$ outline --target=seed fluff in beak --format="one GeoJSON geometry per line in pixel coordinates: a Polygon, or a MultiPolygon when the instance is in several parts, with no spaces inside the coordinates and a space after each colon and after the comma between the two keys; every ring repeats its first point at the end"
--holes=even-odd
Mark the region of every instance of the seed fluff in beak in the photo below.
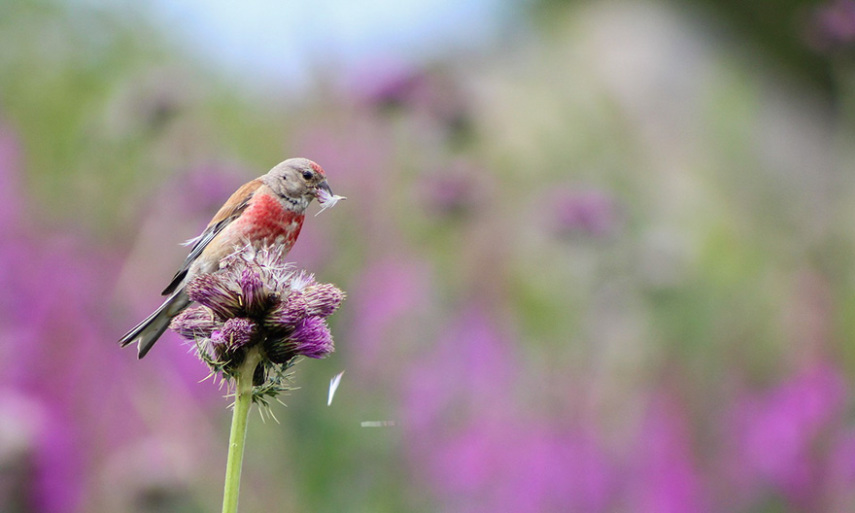
{"type": "Polygon", "coordinates": [[[317,185],[315,190],[316,196],[321,207],[320,211],[316,215],[331,207],[335,206],[338,201],[346,199],[346,197],[333,194],[329,185],[325,179],[317,185]]]}

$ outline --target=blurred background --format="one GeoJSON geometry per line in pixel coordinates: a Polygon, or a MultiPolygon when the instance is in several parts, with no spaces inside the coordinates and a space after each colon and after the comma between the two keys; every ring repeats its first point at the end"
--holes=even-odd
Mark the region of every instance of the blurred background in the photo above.
{"type": "Polygon", "coordinates": [[[332,320],[338,351],[329,359],[298,364],[294,391],[272,410],[279,422],[251,417],[241,496],[241,511],[348,512],[839,512],[855,510],[855,343],[855,146],[855,2],[758,1],[544,0],[267,2],[6,0],[0,2],[0,512],[199,512],[220,510],[230,403],[185,342],[170,332],[142,362],[115,341],[160,303],[159,293],[185,255],[179,243],[196,235],[233,190],[289,156],[308,156],[326,168],[333,191],[350,199],[308,221],[292,256],[299,265],[348,291],[348,299],[332,320]],[[332,406],[326,406],[329,379],[346,371],[332,406]]]}

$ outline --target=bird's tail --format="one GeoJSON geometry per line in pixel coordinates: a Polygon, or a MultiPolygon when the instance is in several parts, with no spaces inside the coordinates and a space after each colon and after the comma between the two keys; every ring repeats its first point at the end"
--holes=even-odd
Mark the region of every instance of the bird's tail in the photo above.
{"type": "Polygon", "coordinates": [[[158,309],[123,336],[119,341],[120,345],[124,347],[138,340],[138,359],[144,357],[169,326],[171,319],[187,307],[191,303],[183,288],[181,288],[164,301],[158,309]]]}

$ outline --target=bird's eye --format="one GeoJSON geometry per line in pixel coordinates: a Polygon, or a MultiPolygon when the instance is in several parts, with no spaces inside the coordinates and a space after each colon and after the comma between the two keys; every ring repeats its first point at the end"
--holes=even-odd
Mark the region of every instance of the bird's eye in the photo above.
{"type": "Polygon", "coordinates": [[[313,172],[309,170],[306,170],[302,172],[302,174],[303,178],[307,180],[311,179],[314,175],[314,173],[313,172]]]}

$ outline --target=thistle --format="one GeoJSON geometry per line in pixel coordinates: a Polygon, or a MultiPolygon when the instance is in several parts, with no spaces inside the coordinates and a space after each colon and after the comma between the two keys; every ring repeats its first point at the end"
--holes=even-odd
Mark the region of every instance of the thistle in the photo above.
{"type": "MultiPolygon", "coordinates": [[[[171,329],[183,337],[196,343],[200,357],[212,370],[228,381],[234,379],[238,370],[250,352],[257,352],[260,360],[253,372],[253,386],[269,390],[270,381],[281,382],[282,372],[291,367],[298,357],[324,358],[334,351],[333,340],[325,320],[338,308],[345,294],[334,285],[317,283],[312,275],[296,269],[283,260],[281,251],[267,247],[256,249],[249,246],[224,259],[219,272],[199,275],[186,286],[189,299],[199,304],[185,310],[171,321],[171,329]]],[[[256,402],[264,397],[254,395],[256,402]]]]}
{"type": "Polygon", "coordinates": [[[199,356],[211,369],[213,373],[233,385],[235,398],[227,467],[223,512],[236,512],[241,466],[249,407],[253,401],[267,407],[269,400],[289,388],[288,369],[302,356],[310,358],[324,358],[334,351],[333,340],[325,319],[337,310],[345,294],[334,285],[317,283],[312,275],[297,269],[285,262],[282,248],[247,246],[222,260],[219,271],[211,274],[200,274],[186,285],[188,298],[198,304],[186,309],[172,320],[170,327],[181,336],[195,342],[199,356]]]}

